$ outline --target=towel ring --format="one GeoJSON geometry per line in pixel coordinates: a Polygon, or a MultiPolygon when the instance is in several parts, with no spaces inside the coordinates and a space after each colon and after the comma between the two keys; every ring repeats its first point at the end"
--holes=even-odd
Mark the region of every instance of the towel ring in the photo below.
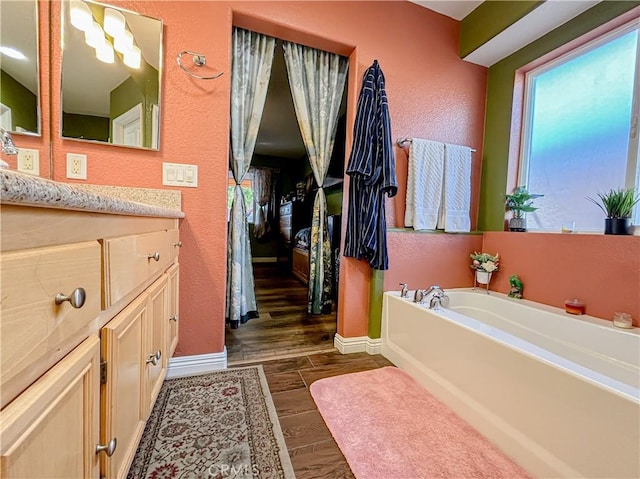
{"type": "Polygon", "coordinates": [[[211,76],[202,76],[195,73],[189,70],[182,65],[181,60],[183,54],[188,54],[193,55],[192,60],[196,66],[201,67],[206,64],[206,59],[205,55],[190,51],[184,50],[179,52],[176,58],[177,63],[179,67],[187,73],[195,78],[199,79],[208,80],[217,79],[225,73],[221,71],[219,74],[211,76]]]}

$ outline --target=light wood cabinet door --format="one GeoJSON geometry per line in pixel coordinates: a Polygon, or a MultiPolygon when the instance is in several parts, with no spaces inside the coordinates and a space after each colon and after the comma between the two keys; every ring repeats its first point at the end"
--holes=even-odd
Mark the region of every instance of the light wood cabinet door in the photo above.
{"type": "Polygon", "coordinates": [[[120,313],[101,330],[102,350],[102,357],[106,364],[106,380],[101,389],[101,441],[106,444],[113,438],[117,439],[117,449],[111,457],[101,456],[101,474],[108,479],[125,477],[135,454],[138,443],[144,429],[146,401],[143,390],[146,367],[144,359],[146,340],[145,334],[147,318],[147,294],[142,294],[120,313]]]}
{"type": "Polygon", "coordinates": [[[0,412],[0,478],[99,478],[98,456],[95,451],[99,441],[99,350],[99,339],[95,335],[89,337],[0,412]]]}
{"type": "Polygon", "coordinates": [[[0,261],[2,292],[0,311],[2,318],[0,325],[0,407],[3,407],[88,336],[82,333],[100,312],[101,300],[101,251],[98,241],[84,243],[16,251],[1,254],[0,261]],[[71,296],[75,289],[79,295],[68,300],[56,302],[56,295],[71,296]]]}
{"type": "Polygon", "coordinates": [[[147,289],[148,301],[148,312],[147,329],[145,335],[147,342],[147,347],[145,355],[146,373],[145,390],[146,403],[145,415],[149,414],[161,387],[166,374],[166,331],[169,320],[168,309],[168,277],[166,273],[147,289]]]}
{"type": "Polygon", "coordinates": [[[167,272],[168,280],[168,318],[166,340],[167,338],[166,356],[165,367],[168,367],[169,360],[173,355],[178,344],[179,324],[179,264],[175,263],[167,272]]]}

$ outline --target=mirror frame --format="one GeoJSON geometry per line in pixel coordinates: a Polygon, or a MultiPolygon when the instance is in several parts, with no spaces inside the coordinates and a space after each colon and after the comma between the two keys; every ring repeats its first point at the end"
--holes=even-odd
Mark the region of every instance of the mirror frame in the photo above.
{"type": "MultiPolygon", "coordinates": [[[[41,51],[40,26],[40,17],[39,6],[40,2],[37,0],[33,0],[29,2],[33,4],[34,23],[33,27],[35,34],[35,59],[36,95],[36,116],[37,130],[36,132],[28,131],[17,131],[12,128],[8,130],[12,135],[23,135],[27,137],[43,137],[43,110],[42,106],[43,100],[43,95],[41,77],[42,70],[40,63],[42,59],[41,51]]],[[[27,4],[24,0],[14,3],[18,4],[27,4]]]]}
{"type": "MultiPolygon", "coordinates": [[[[63,140],[69,140],[79,142],[133,149],[147,151],[160,151],[160,145],[162,110],[162,94],[164,62],[164,22],[160,19],[144,14],[114,5],[102,3],[92,0],[81,0],[86,3],[95,5],[104,8],[111,8],[117,10],[122,13],[144,17],[158,22],[160,28],[158,40],[158,101],[156,106],[158,113],[157,118],[157,138],[155,147],[135,146],[130,146],[111,142],[114,140],[109,141],[105,141],[72,137],[63,135],[64,117],[64,112],[63,108],[64,102],[64,83],[63,74],[65,54],[64,42],[66,41],[65,29],[74,27],[70,25],[67,19],[67,10],[70,4],[70,0],[62,0],[60,3],[60,60],[59,77],[60,83],[59,102],[59,137],[63,140]]],[[[156,137],[152,131],[151,138],[156,137]]],[[[153,117],[151,121],[153,124],[153,117]]]]}

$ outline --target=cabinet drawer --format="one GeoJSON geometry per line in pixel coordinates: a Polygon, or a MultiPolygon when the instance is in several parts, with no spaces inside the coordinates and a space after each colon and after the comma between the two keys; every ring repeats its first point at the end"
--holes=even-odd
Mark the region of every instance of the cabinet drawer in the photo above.
{"type": "Polygon", "coordinates": [[[104,240],[105,307],[111,306],[148,279],[158,276],[177,257],[179,249],[176,244],[178,240],[178,230],[173,230],[126,236],[104,240]]]}
{"type": "Polygon", "coordinates": [[[280,226],[283,227],[290,227],[291,225],[291,215],[284,215],[286,216],[281,216],[280,221],[280,226]]]}
{"type": "Polygon", "coordinates": [[[0,333],[0,372],[3,405],[21,391],[17,383],[26,382],[26,386],[52,365],[47,362],[49,355],[65,347],[68,351],[77,344],[69,344],[69,340],[75,338],[100,313],[101,281],[101,250],[98,241],[19,251],[3,254],[0,260],[2,291],[0,333]],[[86,301],[78,307],[73,307],[69,300],[56,305],[56,294],[69,295],[77,288],[84,288],[86,301]]]}
{"type": "Polygon", "coordinates": [[[292,203],[287,203],[280,206],[280,214],[281,216],[286,215],[290,215],[292,212],[292,203]]]}

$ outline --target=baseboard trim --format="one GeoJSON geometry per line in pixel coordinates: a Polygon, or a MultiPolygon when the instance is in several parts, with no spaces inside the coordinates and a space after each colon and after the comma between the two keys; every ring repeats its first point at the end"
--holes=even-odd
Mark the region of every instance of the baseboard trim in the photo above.
{"type": "Polygon", "coordinates": [[[381,350],[381,338],[373,339],[366,336],[345,338],[336,333],[334,337],[334,346],[340,353],[345,354],[360,352],[366,352],[369,354],[380,354],[381,350]]]}
{"type": "Polygon", "coordinates": [[[278,258],[276,257],[252,257],[252,262],[255,263],[276,263],[278,262],[278,258]]]}
{"type": "Polygon", "coordinates": [[[174,357],[170,359],[166,376],[167,379],[171,378],[187,376],[206,373],[227,368],[227,351],[225,346],[223,352],[219,353],[213,353],[197,355],[174,357]]]}
{"type": "Polygon", "coordinates": [[[381,346],[382,342],[381,338],[371,339],[373,338],[367,338],[366,351],[369,355],[381,354],[381,346]]]}

